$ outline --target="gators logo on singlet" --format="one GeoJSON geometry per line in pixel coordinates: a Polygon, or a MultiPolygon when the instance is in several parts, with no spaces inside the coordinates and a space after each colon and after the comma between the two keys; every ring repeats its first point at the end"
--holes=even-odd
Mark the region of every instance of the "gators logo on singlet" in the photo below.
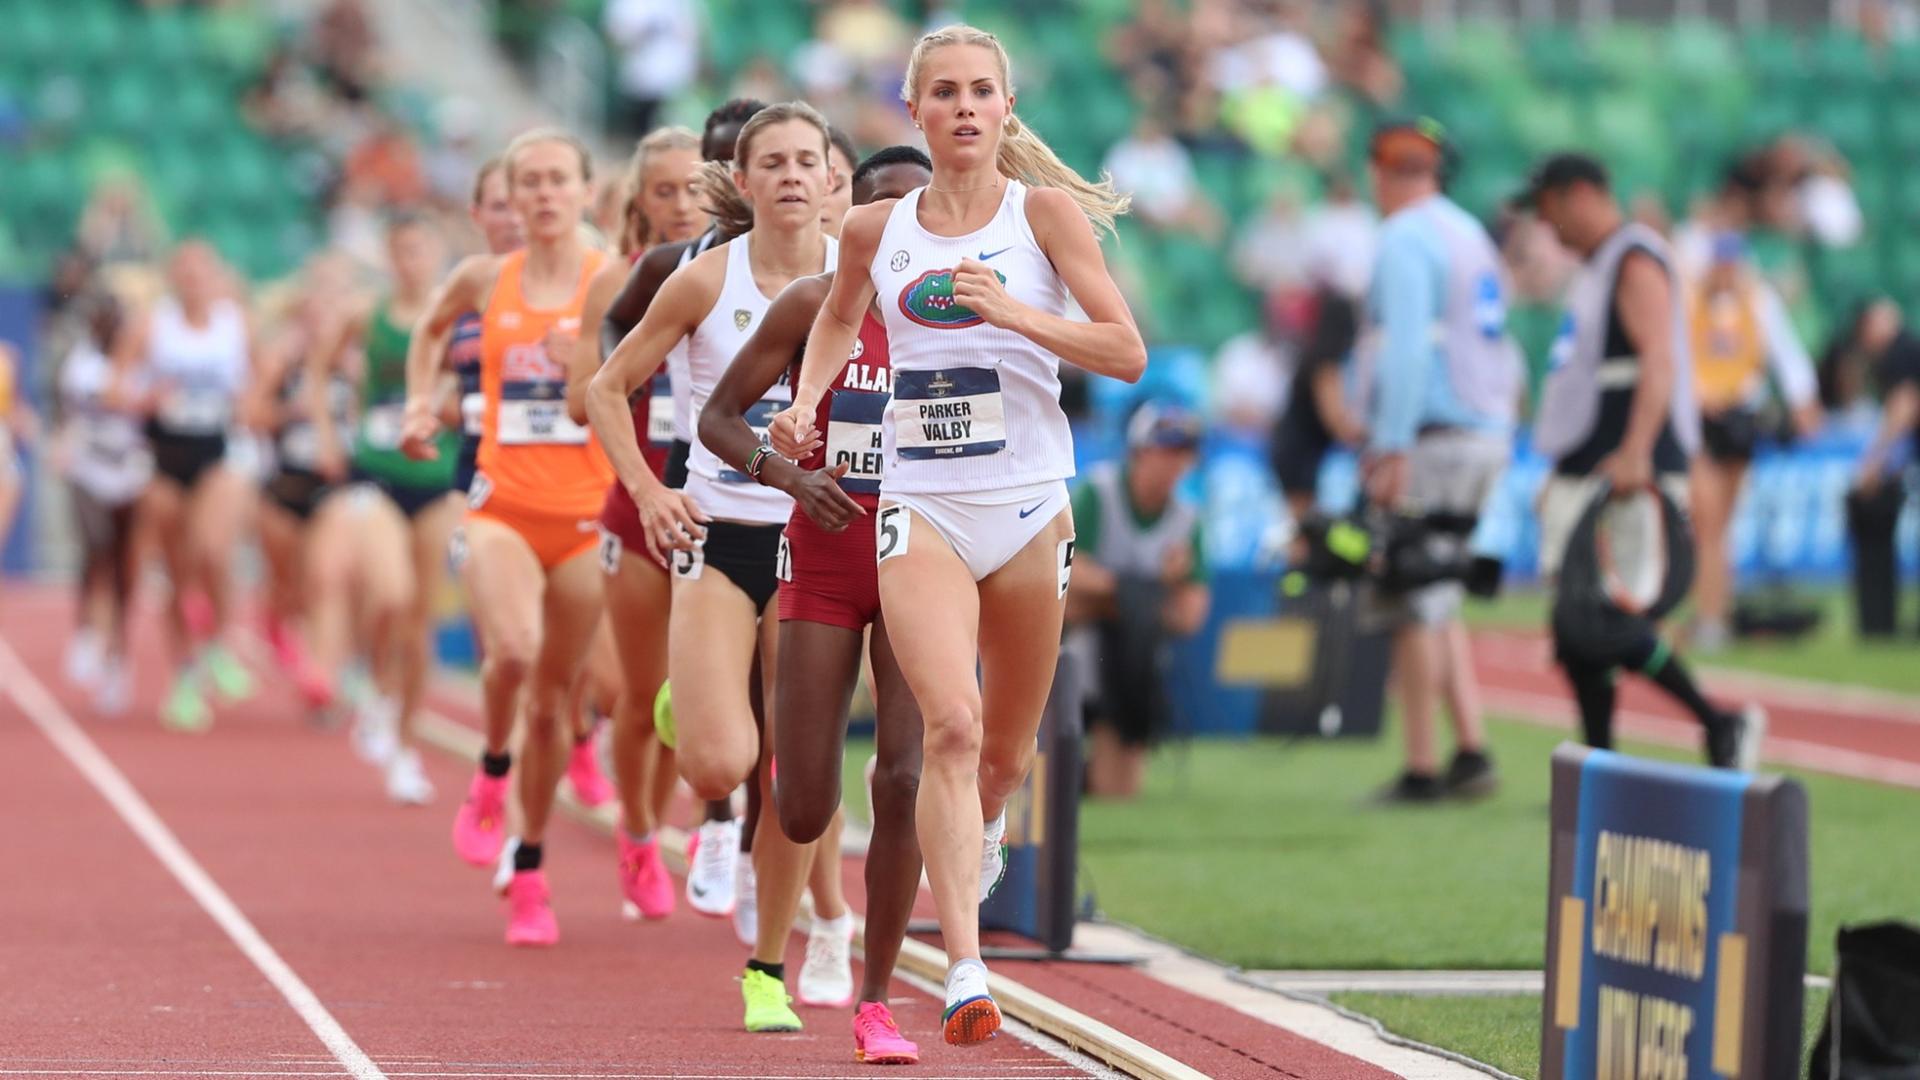
{"type": "MultiPolygon", "coordinates": [[[[907,318],[920,325],[938,329],[965,328],[982,324],[985,319],[955,299],[953,289],[953,268],[928,270],[903,288],[899,298],[899,308],[907,318]]],[[[1005,275],[996,270],[995,274],[1004,285],[1005,275]]]]}

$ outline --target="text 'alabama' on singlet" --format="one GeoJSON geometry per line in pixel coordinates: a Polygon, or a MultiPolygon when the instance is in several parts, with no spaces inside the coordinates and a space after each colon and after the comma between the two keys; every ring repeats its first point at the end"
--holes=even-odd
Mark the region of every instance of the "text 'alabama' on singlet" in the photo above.
{"type": "MultiPolygon", "coordinates": [[[[885,327],[870,310],[864,316],[847,366],[818,407],[814,425],[825,441],[799,465],[809,471],[847,465],[847,473],[839,479],[840,487],[861,504],[871,508],[877,506],[884,463],[883,426],[891,395],[891,375],[888,344],[885,327]]],[[[797,357],[786,375],[790,386],[799,379],[801,358],[797,357]]]]}
{"type": "Polygon", "coordinates": [[[1065,316],[1068,298],[1066,287],[1035,240],[1026,215],[1026,186],[1009,178],[998,212],[984,227],[961,237],[936,236],[919,224],[918,205],[924,188],[905,195],[892,209],[870,269],[887,332],[893,375],[893,396],[884,430],[885,492],[961,493],[1012,488],[1073,476],[1072,435],[1060,404],[1059,358],[1018,333],[993,326],[954,299],[954,268],[969,257],[993,269],[1012,298],[1043,312],[1065,316]]]}
{"type": "MultiPolygon", "coordinates": [[[[688,338],[688,388],[693,416],[699,415],[722,375],[764,317],[771,304],[754,280],[750,259],[752,232],[727,244],[724,284],[712,308],[688,338]]],[[[692,444],[687,491],[705,513],[717,519],[754,524],[783,524],[789,519],[793,503],[786,493],[763,485],[723,462],[699,441],[696,434],[692,444]]],[[[747,422],[764,443],[773,416],[791,403],[791,388],[784,375],[746,413],[747,422]]],[[[826,238],[823,270],[834,267],[837,256],[837,241],[826,238]]]]}

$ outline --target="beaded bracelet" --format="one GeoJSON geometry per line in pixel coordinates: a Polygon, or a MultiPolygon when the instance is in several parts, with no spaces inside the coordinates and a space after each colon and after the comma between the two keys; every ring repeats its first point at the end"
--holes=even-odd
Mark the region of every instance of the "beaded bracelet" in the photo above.
{"type": "Polygon", "coordinates": [[[765,444],[760,444],[750,457],[745,470],[748,476],[757,481],[761,480],[761,474],[766,461],[773,453],[771,447],[765,444]]]}

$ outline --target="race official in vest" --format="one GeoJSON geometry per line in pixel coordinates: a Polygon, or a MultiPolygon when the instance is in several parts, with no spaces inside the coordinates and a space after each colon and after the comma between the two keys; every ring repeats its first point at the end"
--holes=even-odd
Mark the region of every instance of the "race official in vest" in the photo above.
{"type": "MultiPolygon", "coordinates": [[[[1689,459],[1700,447],[1700,427],[1684,306],[1671,252],[1657,231],[1624,218],[1603,165],[1587,155],[1563,152],[1540,163],[1519,201],[1531,209],[1583,263],[1570,286],[1534,424],[1533,445],[1553,465],[1538,501],[1541,573],[1550,583],[1556,579],[1575,527],[1602,489],[1633,494],[1656,484],[1681,508],[1687,504],[1689,459]]],[[[1555,652],[1578,701],[1586,742],[1600,748],[1612,747],[1616,671],[1638,670],[1687,708],[1702,725],[1709,762],[1720,767],[1753,767],[1766,717],[1756,709],[1726,710],[1707,701],[1678,657],[1651,622],[1641,619],[1602,656],[1555,633],[1555,652]]]]}
{"type": "Polygon", "coordinates": [[[1067,644],[1092,674],[1087,711],[1090,723],[1089,794],[1126,799],[1139,793],[1149,749],[1170,723],[1171,709],[1166,687],[1170,647],[1175,638],[1191,635],[1205,622],[1209,604],[1201,514],[1195,506],[1176,497],[1176,489],[1195,464],[1203,428],[1197,415],[1176,405],[1149,402],[1136,409],[1127,424],[1125,462],[1106,462],[1089,469],[1072,494],[1076,546],[1068,595],[1067,644]]]}
{"type": "MultiPolygon", "coordinates": [[[[1362,463],[1369,501],[1401,514],[1424,517],[1433,529],[1430,542],[1452,555],[1464,550],[1472,527],[1508,462],[1523,374],[1519,351],[1506,331],[1505,286],[1497,248],[1483,226],[1441,191],[1452,154],[1437,123],[1421,120],[1384,126],[1371,140],[1371,179],[1383,221],[1356,364],[1356,388],[1367,431],[1362,463]]],[[[1416,590],[1390,605],[1396,622],[1393,668],[1402,703],[1407,758],[1405,771],[1382,795],[1390,801],[1427,801],[1447,795],[1483,796],[1496,786],[1465,629],[1459,616],[1464,590],[1456,581],[1416,590]],[[1433,713],[1444,697],[1453,723],[1457,751],[1445,774],[1440,774],[1433,713]]]]}
{"type": "Polygon", "coordinates": [[[1757,446],[1765,430],[1770,383],[1790,411],[1795,434],[1810,435],[1820,424],[1816,373],[1776,291],[1752,268],[1742,235],[1725,231],[1712,239],[1710,264],[1687,291],[1686,310],[1696,392],[1701,415],[1702,452],[1693,459],[1691,470],[1691,513],[1698,546],[1691,645],[1695,651],[1716,651],[1728,644],[1734,581],[1728,529],[1757,446]]]}

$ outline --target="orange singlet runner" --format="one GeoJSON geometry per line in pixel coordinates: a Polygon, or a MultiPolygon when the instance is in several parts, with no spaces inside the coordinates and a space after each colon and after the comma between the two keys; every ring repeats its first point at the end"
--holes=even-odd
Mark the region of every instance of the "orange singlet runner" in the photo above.
{"type": "Polygon", "coordinates": [[[529,307],[521,290],[524,250],[502,257],[497,280],[483,317],[481,387],[485,402],[482,436],[477,455],[478,470],[469,494],[469,517],[497,521],[523,536],[544,568],[550,570],[598,543],[597,518],[614,473],[590,430],[571,421],[566,409],[567,356],[550,356],[546,341],[554,331],[573,336],[581,332],[581,311],[589,283],[608,257],[602,251],[588,250],[576,288],[564,307],[543,310],[529,307]]]}

